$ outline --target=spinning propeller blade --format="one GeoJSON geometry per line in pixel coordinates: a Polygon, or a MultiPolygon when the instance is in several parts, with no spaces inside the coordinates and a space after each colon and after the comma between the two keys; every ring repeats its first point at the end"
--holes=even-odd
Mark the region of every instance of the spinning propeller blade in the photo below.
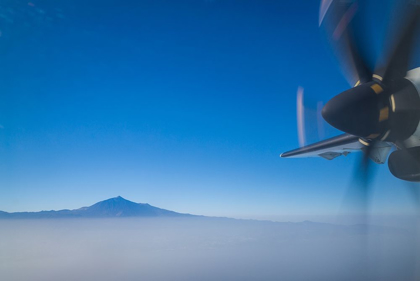
{"type": "Polygon", "coordinates": [[[371,80],[372,72],[363,57],[361,50],[360,42],[356,40],[352,21],[357,12],[359,3],[357,1],[323,0],[321,3],[319,24],[323,27],[327,35],[327,37],[335,52],[335,53],[339,60],[344,73],[350,85],[353,86],[370,81],[371,80]]]}

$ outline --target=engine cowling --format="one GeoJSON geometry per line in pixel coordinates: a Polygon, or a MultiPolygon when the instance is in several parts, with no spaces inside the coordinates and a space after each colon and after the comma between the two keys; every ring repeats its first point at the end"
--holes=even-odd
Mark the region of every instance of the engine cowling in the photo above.
{"type": "Polygon", "coordinates": [[[391,153],[388,160],[388,165],[389,169],[394,176],[398,178],[403,180],[416,182],[420,181],[420,146],[404,149],[398,150],[391,153]]]}

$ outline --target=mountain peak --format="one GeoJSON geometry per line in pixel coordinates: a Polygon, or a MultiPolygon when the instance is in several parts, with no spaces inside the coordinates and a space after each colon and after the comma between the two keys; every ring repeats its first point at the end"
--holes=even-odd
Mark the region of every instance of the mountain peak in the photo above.
{"type": "Polygon", "coordinates": [[[142,204],[140,203],[136,203],[132,201],[126,199],[121,196],[116,196],[118,197],[113,197],[99,202],[95,204],[110,202],[113,202],[115,204],[122,204],[127,203],[138,204],[142,204]]]}
{"type": "Polygon", "coordinates": [[[10,213],[0,212],[1,217],[14,218],[49,218],[72,217],[155,217],[162,216],[166,217],[185,216],[191,216],[187,214],[182,214],[167,210],[158,208],[150,205],[149,204],[137,203],[127,200],[121,196],[117,196],[106,200],[101,201],[88,207],[72,210],[65,210],[44,212],[26,213],[10,213]]]}
{"type": "Polygon", "coordinates": [[[116,196],[118,197],[114,197],[107,200],[113,200],[126,201],[130,201],[120,196],[116,196]]]}
{"type": "Polygon", "coordinates": [[[177,213],[170,211],[154,207],[148,204],[137,203],[127,200],[120,196],[118,196],[97,203],[91,206],[87,207],[86,214],[89,214],[90,216],[109,217],[115,217],[138,216],[159,216],[164,215],[168,216],[178,215],[177,213]]]}

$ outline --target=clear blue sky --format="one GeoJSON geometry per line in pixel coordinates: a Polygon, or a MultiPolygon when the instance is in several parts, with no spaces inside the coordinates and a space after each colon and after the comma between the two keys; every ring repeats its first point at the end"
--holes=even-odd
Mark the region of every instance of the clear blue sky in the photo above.
{"type": "MultiPolygon", "coordinates": [[[[314,101],[326,101],[348,87],[318,25],[319,1],[295,0],[285,1],[235,0],[192,0],[164,1],[160,0],[48,1],[6,1],[0,5],[0,211],[35,211],[45,209],[77,208],[119,195],[136,202],[146,202],[166,209],[197,214],[268,218],[279,216],[335,214],[351,179],[356,156],[341,157],[333,161],[318,159],[280,159],[279,153],[298,147],[296,124],[296,89],[303,85],[307,97],[314,101]]],[[[373,204],[378,211],[395,212],[410,209],[411,203],[403,183],[392,177],[386,165],[378,167],[373,204]]],[[[380,49],[388,5],[375,0],[362,7],[362,11],[377,16],[364,23],[368,30],[375,30],[370,50],[380,49]],[[373,7],[379,7],[383,13],[370,13],[373,7]]],[[[339,132],[327,129],[328,137],[339,132]]]]}

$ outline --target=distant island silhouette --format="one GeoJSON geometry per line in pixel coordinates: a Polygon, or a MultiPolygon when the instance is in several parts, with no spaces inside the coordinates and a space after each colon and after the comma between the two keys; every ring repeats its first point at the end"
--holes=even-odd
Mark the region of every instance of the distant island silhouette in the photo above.
{"type": "Polygon", "coordinates": [[[15,212],[11,213],[0,211],[0,219],[7,219],[11,218],[15,219],[50,218],[100,218],[123,217],[192,217],[195,215],[178,213],[173,211],[163,209],[142,203],[137,203],[127,200],[120,196],[101,201],[88,207],[84,207],[72,210],[44,211],[36,212],[15,212]]]}

